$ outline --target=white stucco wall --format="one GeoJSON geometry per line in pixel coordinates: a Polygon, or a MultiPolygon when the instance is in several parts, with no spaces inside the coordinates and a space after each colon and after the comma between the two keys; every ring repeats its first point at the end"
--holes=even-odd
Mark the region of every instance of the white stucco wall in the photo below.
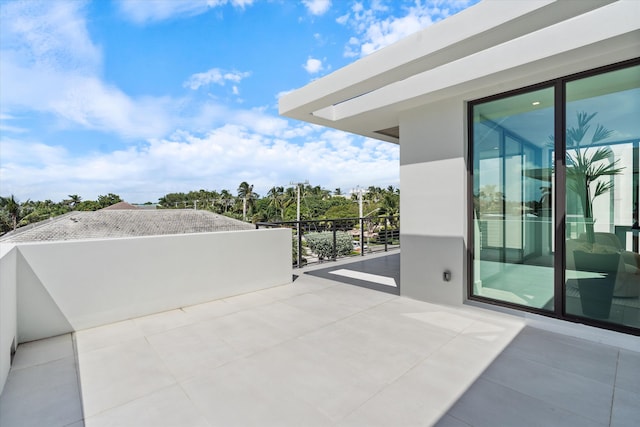
{"type": "Polygon", "coordinates": [[[18,341],[24,342],[208,301],[288,283],[292,281],[291,252],[291,231],[287,229],[255,230],[119,239],[19,244],[17,260],[18,304],[17,315],[18,341]]]}
{"type": "Polygon", "coordinates": [[[450,99],[405,112],[401,117],[400,177],[402,192],[400,211],[402,215],[401,239],[402,243],[401,274],[401,293],[407,296],[432,302],[458,305],[464,300],[466,278],[465,255],[466,218],[465,113],[465,103],[459,99],[450,99]],[[450,282],[443,281],[443,273],[446,269],[452,273],[450,282]]]}
{"type": "Polygon", "coordinates": [[[17,334],[16,319],[17,302],[16,297],[16,250],[13,244],[0,244],[0,393],[1,393],[9,373],[12,345],[17,334]]]}

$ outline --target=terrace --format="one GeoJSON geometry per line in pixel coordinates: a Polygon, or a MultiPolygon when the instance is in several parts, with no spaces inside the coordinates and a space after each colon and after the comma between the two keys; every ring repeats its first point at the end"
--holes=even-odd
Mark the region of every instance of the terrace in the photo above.
{"type": "MultiPolygon", "coordinates": [[[[95,426],[113,425],[158,426],[268,426],[307,425],[400,426],[431,425],[447,426],[516,425],[611,426],[633,425],[640,417],[640,347],[637,338],[607,331],[497,312],[467,305],[452,307],[419,301],[381,291],[399,284],[399,250],[304,268],[292,283],[258,288],[149,315],[137,316],[19,345],[0,402],[0,425],[95,426]]],[[[263,230],[254,232],[261,238],[283,230],[263,230]]]]}

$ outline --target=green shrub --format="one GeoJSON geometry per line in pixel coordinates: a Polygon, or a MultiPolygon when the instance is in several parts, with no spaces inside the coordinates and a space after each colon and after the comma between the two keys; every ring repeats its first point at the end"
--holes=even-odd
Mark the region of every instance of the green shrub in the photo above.
{"type": "MultiPolygon", "coordinates": [[[[318,233],[311,233],[304,235],[310,249],[317,254],[320,259],[327,259],[333,257],[333,232],[322,232],[318,233]]],[[[346,232],[336,232],[336,256],[348,255],[352,253],[353,247],[352,240],[350,234],[346,232]]]]}

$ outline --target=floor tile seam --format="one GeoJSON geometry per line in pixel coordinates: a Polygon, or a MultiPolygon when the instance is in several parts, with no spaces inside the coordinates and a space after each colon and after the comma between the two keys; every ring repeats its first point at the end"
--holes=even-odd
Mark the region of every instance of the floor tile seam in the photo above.
{"type": "Polygon", "coordinates": [[[25,366],[15,366],[15,364],[10,367],[10,372],[13,371],[20,371],[34,368],[43,367],[48,364],[53,363],[59,362],[65,359],[74,358],[75,360],[75,356],[74,354],[70,354],[65,356],[37,363],[32,364],[25,366]]]}
{"type": "Polygon", "coordinates": [[[613,419],[613,406],[615,401],[616,393],[616,387],[618,376],[618,371],[620,359],[620,350],[618,350],[618,352],[616,362],[616,367],[614,375],[614,385],[611,400],[611,405],[609,415],[609,425],[610,427],[613,419]]]}
{"type": "Polygon", "coordinates": [[[105,408],[94,414],[88,416],[84,415],[84,409],[83,412],[83,420],[90,420],[90,419],[101,415],[105,413],[119,408],[148,397],[156,393],[174,386],[178,384],[168,384],[152,390],[142,395],[136,397],[125,402],[118,404],[105,408]]]}
{"type": "MultiPolygon", "coordinates": [[[[212,427],[214,427],[209,421],[208,419],[198,406],[195,401],[193,401],[191,397],[187,391],[184,387],[182,381],[180,381],[177,385],[185,397],[192,406],[192,408],[196,411],[199,416],[199,418],[205,422],[207,426],[212,427]]],[[[183,380],[186,381],[188,380],[183,380]]]]}
{"type": "Polygon", "coordinates": [[[78,394],[79,403],[81,415],[81,420],[84,425],[85,416],[84,393],[83,395],[82,382],[80,372],[80,367],[79,354],[77,346],[76,334],[74,331],[71,335],[71,340],[72,350],[74,358],[74,367],[76,378],[76,382],[78,394]]]}
{"type": "MultiPolygon", "coordinates": [[[[365,400],[359,405],[352,409],[350,412],[346,414],[339,420],[336,422],[342,421],[346,419],[381,393],[389,387],[390,387],[397,383],[397,382],[411,371],[417,368],[436,353],[440,349],[448,344],[457,337],[454,336],[449,340],[438,347],[423,357],[419,358],[419,360],[400,374],[391,380],[381,385],[379,389],[365,400]]],[[[420,406],[423,407],[426,405],[426,402],[420,406]]],[[[449,407],[456,403],[454,402],[449,407]]],[[[445,414],[447,413],[445,410],[445,414]]]]}
{"type": "MultiPolygon", "coordinates": [[[[481,380],[488,381],[495,385],[506,388],[512,392],[537,401],[545,405],[551,406],[566,413],[574,415],[582,419],[585,419],[595,423],[602,423],[602,421],[583,414],[579,413],[568,407],[560,406],[556,403],[558,401],[547,400],[534,396],[507,384],[489,377],[483,372],[476,381],[481,380]]],[[[609,422],[610,424],[612,407],[609,407],[609,422]]],[[[612,390],[612,396],[613,394],[613,388],[612,390]]]]}
{"type": "MultiPolygon", "coordinates": [[[[591,423],[604,426],[610,424],[603,424],[601,420],[597,420],[567,408],[559,406],[554,402],[547,401],[520,391],[508,386],[492,380],[484,376],[484,373],[474,381],[470,386],[468,390],[479,381],[486,381],[496,386],[501,387],[514,394],[526,399],[537,402],[542,407],[551,407],[553,412],[558,413],[562,413],[576,417],[581,420],[590,421],[591,423]]],[[[450,412],[456,403],[453,404],[447,412],[450,416],[450,412]]],[[[463,397],[467,393],[463,393],[458,400],[463,397]]]]}
{"type": "MultiPolygon", "coordinates": [[[[554,366],[544,363],[540,361],[528,358],[524,358],[525,361],[529,363],[544,367],[546,371],[552,370],[556,373],[563,373],[571,377],[582,379],[599,385],[605,387],[610,387],[612,390],[615,385],[615,375],[614,378],[614,382],[609,384],[593,378],[587,377],[578,373],[573,372],[554,366]]],[[[508,357],[515,357],[515,356],[507,354],[508,357]]],[[[499,354],[502,355],[503,351],[499,354]]]]}
{"type": "Polygon", "coordinates": [[[455,403],[450,406],[449,410],[442,415],[434,425],[438,424],[440,420],[441,420],[445,417],[448,416],[465,425],[465,426],[474,427],[474,424],[470,424],[462,419],[450,413],[450,409],[454,406],[457,401],[455,403]]]}
{"type": "MultiPolygon", "coordinates": [[[[609,385],[615,386],[616,378],[617,364],[618,364],[617,360],[613,371],[613,375],[611,375],[611,383],[604,382],[592,377],[583,375],[579,373],[565,369],[560,366],[549,363],[530,356],[531,352],[521,348],[508,346],[501,354],[509,355],[535,363],[543,365],[547,367],[569,373],[588,379],[601,383],[608,386],[609,385]]],[[[552,360],[557,360],[556,358],[552,358],[552,360]]]]}

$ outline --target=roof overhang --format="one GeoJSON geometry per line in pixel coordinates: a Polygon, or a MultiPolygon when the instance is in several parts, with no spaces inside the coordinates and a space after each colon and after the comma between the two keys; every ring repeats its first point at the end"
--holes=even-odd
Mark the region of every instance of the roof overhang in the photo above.
{"type": "Polygon", "coordinates": [[[478,4],[357,61],[280,98],[279,106],[281,115],[390,142],[399,142],[399,116],[403,111],[450,97],[473,93],[477,97],[481,88],[499,86],[504,91],[640,56],[640,1],[588,0],[581,1],[539,0],[506,3],[486,0],[478,4]]]}

